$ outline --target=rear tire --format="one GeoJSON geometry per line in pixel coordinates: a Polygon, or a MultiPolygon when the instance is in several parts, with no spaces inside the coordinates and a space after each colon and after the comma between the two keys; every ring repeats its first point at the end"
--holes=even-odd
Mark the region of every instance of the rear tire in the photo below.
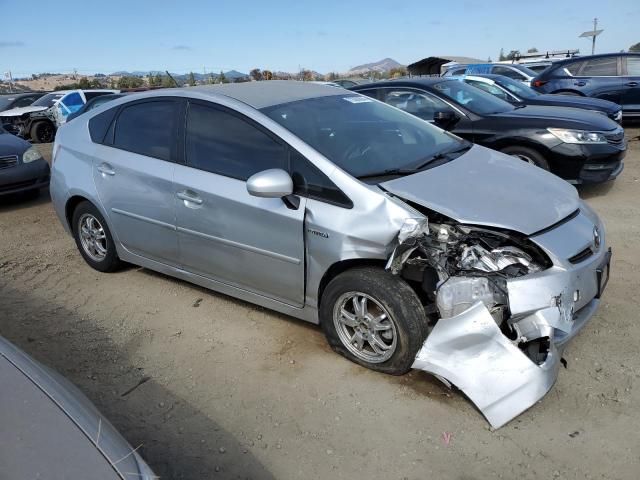
{"type": "Polygon", "coordinates": [[[50,143],[54,140],[55,136],[55,126],[49,121],[43,120],[35,122],[31,127],[30,132],[30,137],[33,143],[50,143]]]}
{"type": "Polygon", "coordinates": [[[379,372],[395,375],[402,375],[409,370],[428,333],[427,318],[423,307],[417,295],[403,279],[380,268],[370,267],[350,269],[335,277],[327,286],[323,294],[320,307],[321,326],[332,349],[355,363],[379,372]]]}
{"type": "Polygon", "coordinates": [[[545,170],[549,171],[550,169],[549,165],[547,161],[540,153],[533,149],[525,147],[519,146],[512,146],[501,149],[501,152],[518,158],[518,159],[537,166],[545,170]]]}
{"type": "Polygon", "coordinates": [[[117,270],[122,266],[122,262],[118,257],[112,236],[104,218],[95,206],[91,203],[87,201],[83,201],[75,208],[72,218],[72,225],[73,235],[78,249],[86,262],[93,268],[102,272],[112,272],[117,270]]]}

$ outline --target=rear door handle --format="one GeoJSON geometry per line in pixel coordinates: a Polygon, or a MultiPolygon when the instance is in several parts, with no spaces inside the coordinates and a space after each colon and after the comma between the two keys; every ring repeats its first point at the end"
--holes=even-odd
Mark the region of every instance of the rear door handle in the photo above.
{"type": "Polygon", "coordinates": [[[97,167],[98,171],[105,175],[114,176],[115,172],[109,164],[104,163],[97,167]]]}
{"type": "Polygon", "coordinates": [[[631,87],[635,87],[638,86],[639,83],[634,81],[630,82],[629,82],[624,85],[631,87]]]}
{"type": "Polygon", "coordinates": [[[204,201],[192,192],[185,191],[181,191],[176,194],[177,198],[181,199],[182,200],[190,202],[197,205],[201,205],[204,201]]]}
{"type": "Polygon", "coordinates": [[[586,84],[586,82],[582,81],[578,81],[574,83],[574,85],[579,86],[585,86],[586,84]]]}

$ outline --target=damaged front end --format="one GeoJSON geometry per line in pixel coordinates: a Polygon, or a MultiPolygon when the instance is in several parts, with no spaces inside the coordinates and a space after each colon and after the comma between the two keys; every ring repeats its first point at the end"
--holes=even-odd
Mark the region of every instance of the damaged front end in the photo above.
{"type": "Polygon", "coordinates": [[[591,291],[595,280],[579,284],[586,296],[579,300],[580,289],[575,287],[579,274],[557,267],[539,245],[516,233],[461,224],[436,215],[432,222],[424,218],[407,220],[398,234],[398,244],[387,261],[387,269],[404,278],[422,295],[431,329],[412,367],[429,372],[462,390],[480,410],[494,428],[498,428],[530,407],[547,393],[557,378],[562,349],[566,343],[583,325],[597,308],[597,292],[591,291]]]}

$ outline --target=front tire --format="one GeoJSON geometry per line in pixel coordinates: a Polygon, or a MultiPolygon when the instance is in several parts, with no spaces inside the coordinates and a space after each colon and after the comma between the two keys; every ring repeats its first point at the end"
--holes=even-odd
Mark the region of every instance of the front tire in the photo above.
{"type": "Polygon", "coordinates": [[[539,167],[545,170],[549,171],[550,169],[549,165],[546,159],[538,152],[530,148],[519,146],[511,146],[502,149],[501,152],[515,157],[521,160],[539,167]]]}
{"type": "Polygon", "coordinates": [[[55,128],[53,124],[49,121],[44,120],[35,122],[31,127],[30,132],[30,136],[31,140],[35,143],[50,143],[54,140],[55,136],[55,128]]]}
{"type": "Polygon", "coordinates": [[[79,204],[73,212],[72,221],[72,225],[73,235],[77,246],[85,261],[93,268],[102,272],[112,272],[120,268],[122,263],[117,254],[114,241],[104,218],[95,206],[88,201],[84,201],[79,204]]]}
{"type": "Polygon", "coordinates": [[[424,309],[417,295],[403,279],[379,268],[371,267],[350,269],[337,276],[328,284],[323,294],[320,307],[320,319],[323,330],[332,349],[352,361],[373,370],[394,375],[402,375],[409,370],[428,333],[427,320],[424,309]]]}

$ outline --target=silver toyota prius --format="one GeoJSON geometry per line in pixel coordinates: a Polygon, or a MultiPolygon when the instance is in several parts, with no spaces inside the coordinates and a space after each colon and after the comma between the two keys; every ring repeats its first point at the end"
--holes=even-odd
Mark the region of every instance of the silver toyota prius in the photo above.
{"type": "Polygon", "coordinates": [[[610,254],[601,221],[568,183],[545,171],[495,151],[472,144],[400,110],[364,96],[331,86],[285,81],[271,81],[146,92],[113,101],[60,128],[54,147],[51,190],[55,211],[90,267],[109,273],[126,261],[321,325],[332,348],[355,363],[396,376],[412,368],[424,370],[465,392],[496,429],[528,408],[547,393],[555,381],[565,346],[595,313],[609,275],[610,254]]]}

